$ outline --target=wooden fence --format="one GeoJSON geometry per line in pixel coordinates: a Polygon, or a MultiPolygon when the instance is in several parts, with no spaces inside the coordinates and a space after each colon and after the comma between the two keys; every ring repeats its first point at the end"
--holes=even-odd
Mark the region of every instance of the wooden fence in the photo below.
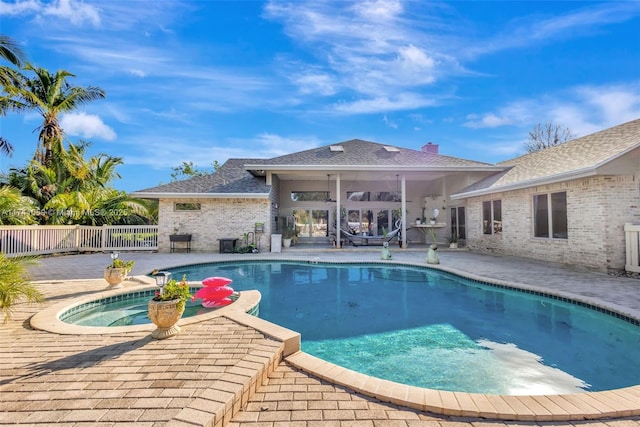
{"type": "Polygon", "coordinates": [[[44,226],[30,225],[28,226],[0,226],[0,251],[9,256],[26,256],[69,252],[98,251],[144,251],[157,250],[158,227],[154,225],[148,226],[144,225],[86,226],[75,225],[63,226],[44,226]]]}
{"type": "Polygon", "coordinates": [[[640,224],[629,224],[629,223],[624,226],[626,247],[626,259],[625,270],[631,272],[636,272],[640,273],[640,224]]]}

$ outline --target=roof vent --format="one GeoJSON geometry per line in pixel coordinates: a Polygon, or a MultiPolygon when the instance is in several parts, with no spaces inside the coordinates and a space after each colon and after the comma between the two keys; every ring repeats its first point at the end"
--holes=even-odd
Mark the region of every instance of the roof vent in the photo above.
{"type": "Polygon", "coordinates": [[[398,152],[400,151],[397,147],[391,146],[383,146],[384,149],[388,152],[398,152]]]}
{"type": "Polygon", "coordinates": [[[339,145],[330,145],[330,147],[329,147],[331,152],[344,152],[344,150],[343,146],[339,145]]]}

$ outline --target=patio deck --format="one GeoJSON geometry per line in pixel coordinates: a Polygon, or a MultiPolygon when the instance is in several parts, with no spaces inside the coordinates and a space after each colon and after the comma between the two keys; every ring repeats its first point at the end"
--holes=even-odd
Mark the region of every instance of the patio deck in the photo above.
{"type": "MultiPolygon", "coordinates": [[[[28,319],[44,307],[19,305],[12,321],[2,327],[0,339],[0,425],[148,425],[276,426],[281,425],[312,426],[474,426],[545,425],[640,426],[640,392],[637,387],[611,395],[604,401],[595,400],[587,407],[576,401],[566,403],[552,424],[548,424],[550,403],[545,406],[535,399],[511,399],[503,409],[522,421],[486,418],[490,413],[461,394],[455,394],[455,402],[439,402],[447,409],[459,408],[440,414],[399,405],[401,401],[414,401],[416,396],[400,395],[384,388],[387,383],[374,381],[374,394],[369,396],[356,391],[368,391],[358,376],[345,379],[344,372],[321,364],[301,352],[284,359],[284,343],[277,339],[278,331],[233,315],[215,318],[183,328],[183,333],[169,340],[155,341],[144,331],[99,335],[58,335],[30,329],[28,319]],[[604,419],[572,422],[568,419],[580,419],[580,414],[604,419]],[[314,366],[315,376],[293,366],[314,366]],[[326,380],[342,376],[339,385],[326,380]],[[393,403],[382,402],[387,391],[393,403]]],[[[500,256],[480,255],[464,251],[440,252],[441,269],[450,269],[476,276],[543,289],[551,293],[570,294],[584,300],[606,305],[640,319],[640,281],[546,263],[500,256]]],[[[48,297],[47,305],[104,290],[107,284],[100,278],[104,267],[110,260],[106,254],[45,257],[39,265],[31,268],[32,274],[48,297]]],[[[145,274],[154,269],[186,264],[235,259],[292,259],[326,261],[343,259],[346,252],[353,261],[379,261],[379,250],[347,249],[340,250],[290,250],[277,254],[155,254],[132,253],[125,256],[137,262],[132,274],[145,274]]],[[[394,261],[424,264],[425,251],[392,249],[394,261]]],[[[422,405],[435,405],[423,395],[422,405]]],[[[495,409],[499,402],[489,405],[495,409]]]]}

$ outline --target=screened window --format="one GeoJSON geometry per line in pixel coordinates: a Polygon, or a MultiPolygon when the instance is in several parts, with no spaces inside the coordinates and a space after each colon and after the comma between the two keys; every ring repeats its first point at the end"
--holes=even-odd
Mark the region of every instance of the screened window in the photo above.
{"type": "Polygon", "coordinates": [[[502,223],[501,200],[494,200],[492,201],[487,201],[483,202],[482,215],[483,213],[483,234],[487,235],[502,234],[502,223]]]}
{"type": "Polygon", "coordinates": [[[536,237],[568,239],[567,214],[567,207],[566,192],[559,192],[557,193],[533,195],[534,231],[534,236],[536,237]]]}

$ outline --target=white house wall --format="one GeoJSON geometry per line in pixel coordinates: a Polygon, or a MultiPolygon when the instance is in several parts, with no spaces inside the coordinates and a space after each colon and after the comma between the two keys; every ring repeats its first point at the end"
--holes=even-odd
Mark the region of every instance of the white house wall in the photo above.
{"type": "Polygon", "coordinates": [[[624,233],[623,229],[625,222],[640,221],[640,168],[635,175],[607,176],[598,176],[520,190],[467,199],[467,245],[474,250],[519,256],[574,265],[579,265],[603,271],[624,269],[625,259],[624,233]],[[533,194],[567,191],[567,213],[568,239],[533,238],[533,194]],[[502,200],[502,233],[497,235],[483,235],[482,230],[482,201],[502,200]]]}
{"type": "Polygon", "coordinates": [[[214,199],[205,198],[201,199],[159,199],[158,248],[159,252],[169,252],[170,248],[169,235],[174,233],[175,228],[179,228],[179,233],[192,235],[191,250],[196,251],[214,252],[219,250],[219,238],[238,238],[240,244],[245,233],[253,232],[257,221],[265,223],[265,229],[263,234],[258,233],[261,251],[269,251],[271,227],[270,214],[273,207],[271,202],[267,199],[246,199],[226,198],[214,199]],[[192,211],[177,211],[173,208],[175,203],[201,203],[201,209],[192,211]]]}

